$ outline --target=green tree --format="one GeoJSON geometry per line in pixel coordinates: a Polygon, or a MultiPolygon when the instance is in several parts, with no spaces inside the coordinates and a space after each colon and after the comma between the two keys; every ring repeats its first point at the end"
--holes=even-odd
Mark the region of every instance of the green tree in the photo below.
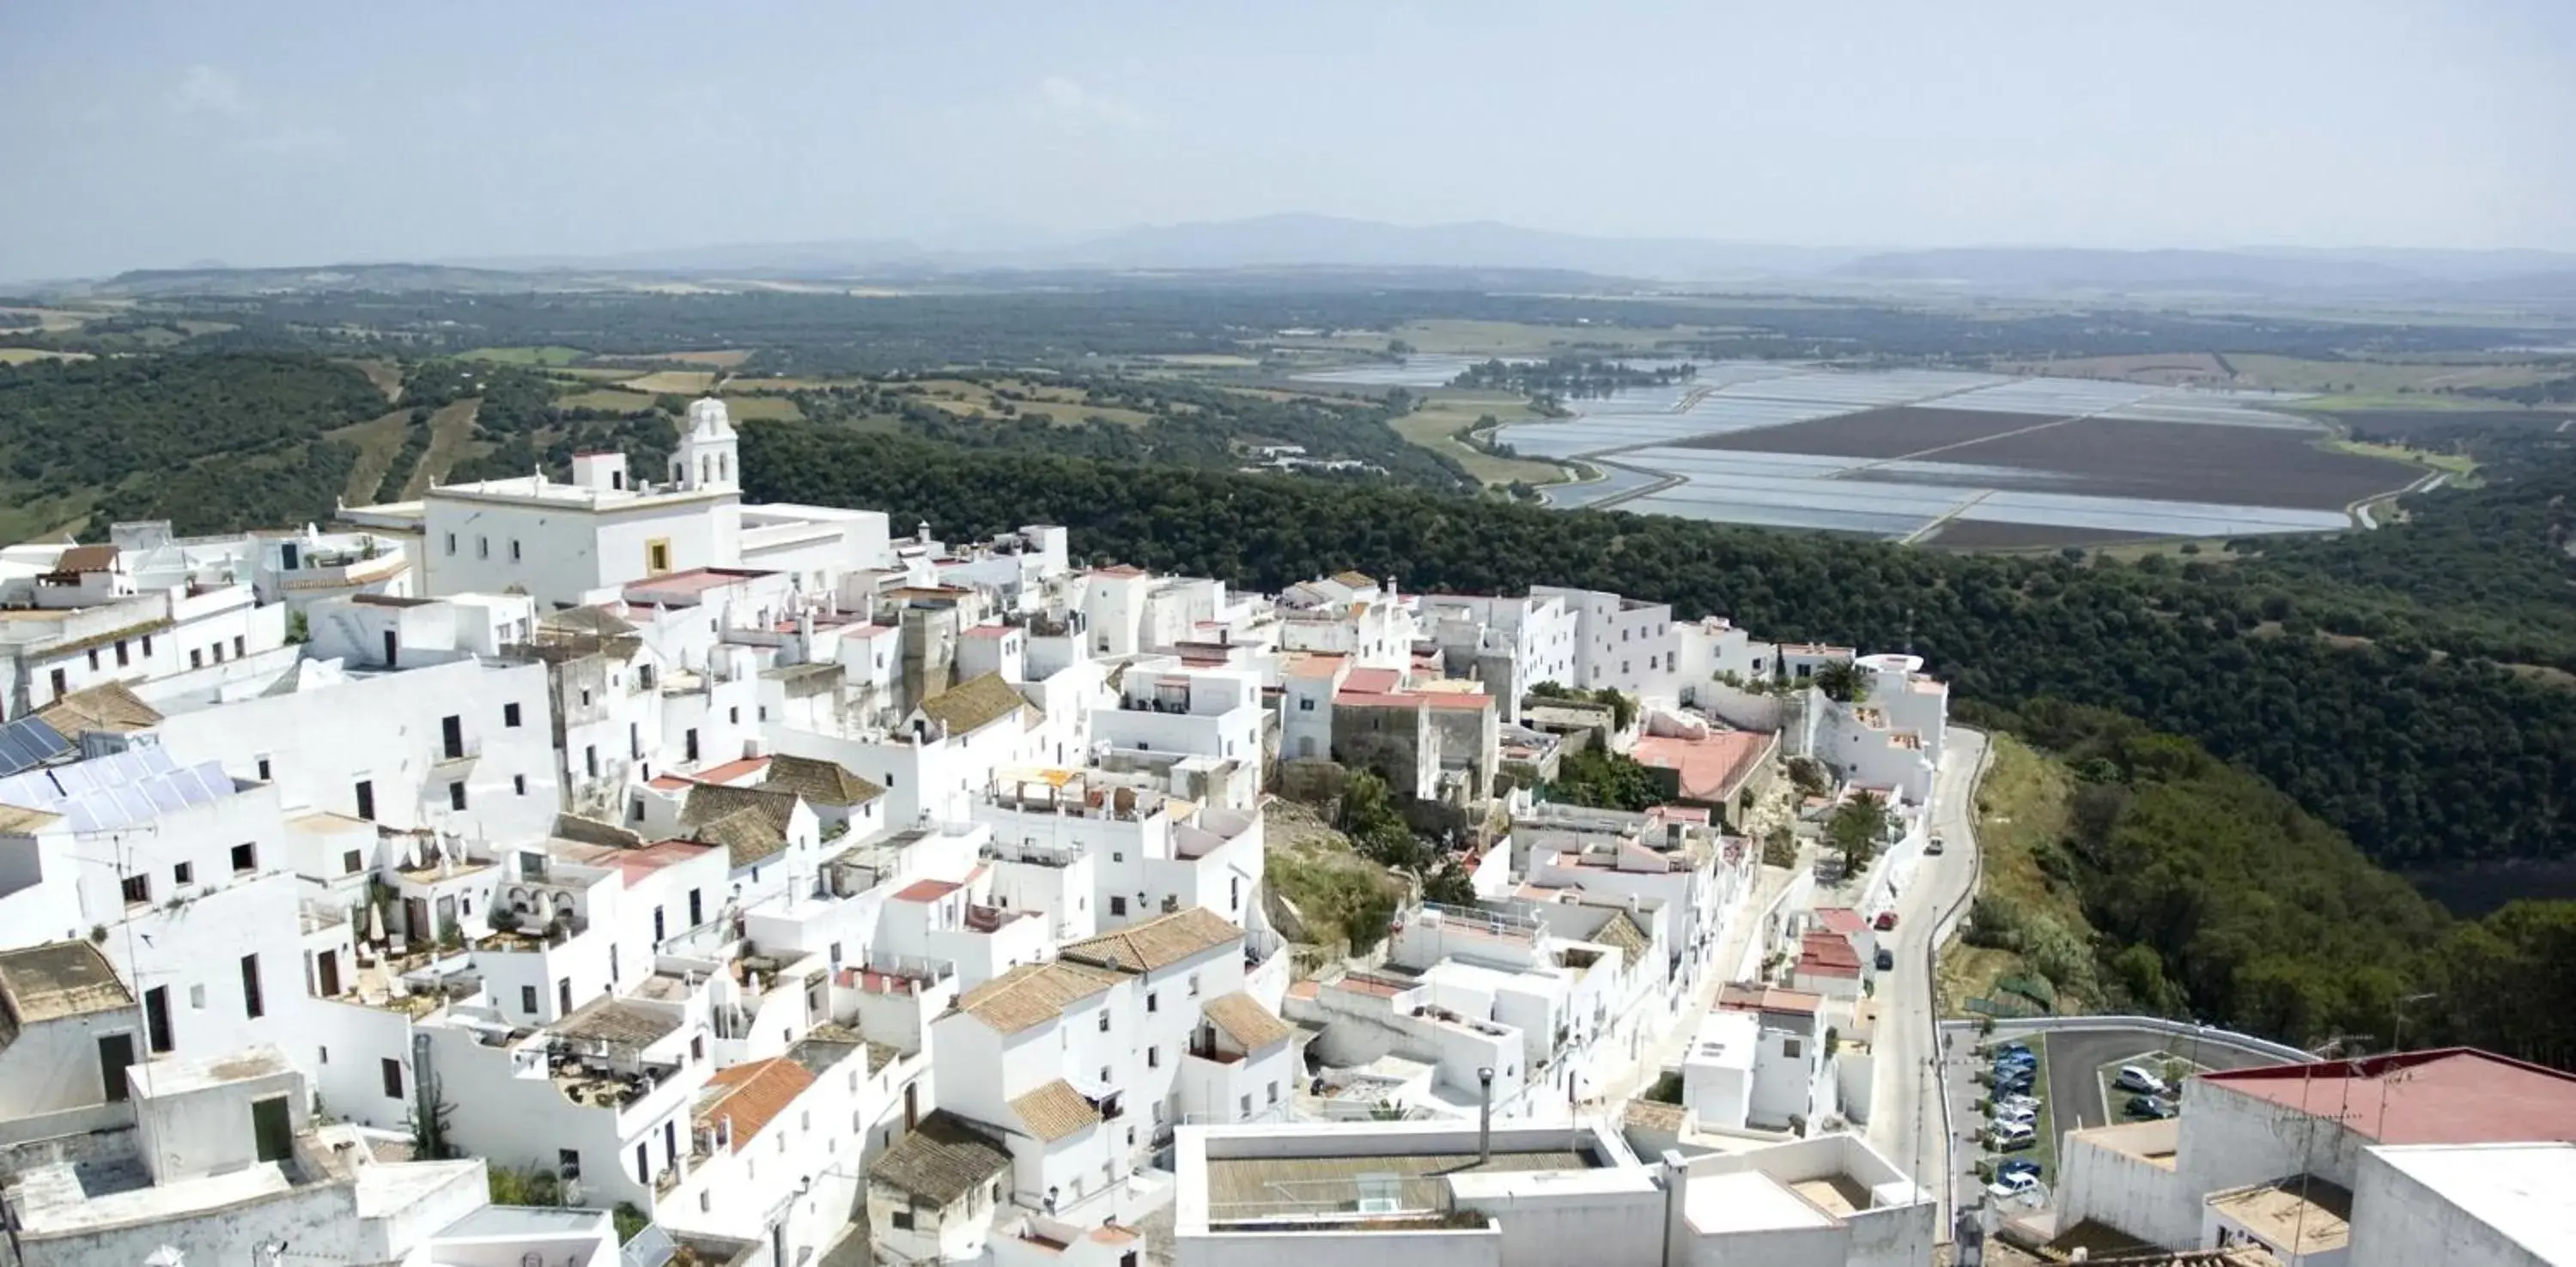
{"type": "Polygon", "coordinates": [[[1811,684],[1829,699],[1839,703],[1850,704],[1865,698],[1868,687],[1868,676],[1856,665],[1847,661],[1833,661],[1817,668],[1810,678],[1811,684]]]}
{"type": "Polygon", "coordinates": [[[1856,875],[1865,870],[1883,841],[1891,820],[1886,802],[1874,792],[1860,791],[1833,810],[1826,824],[1826,840],[1842,854],[1846,873],[1856,875]]]}

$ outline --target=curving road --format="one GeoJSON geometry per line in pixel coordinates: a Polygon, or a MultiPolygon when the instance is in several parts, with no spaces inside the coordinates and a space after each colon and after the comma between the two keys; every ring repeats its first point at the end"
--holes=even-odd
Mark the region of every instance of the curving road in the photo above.
{"type": "Polygon", "coordinates": [[[1948,1228],[1948,1145],[1942,1116],[1937,1019],[1929,974],[1933,947],[1965,909],[1977,878],[1974,814],[1976,783],[1982,773],[1988,746],[1987,735],[1953,725],[1948,729],[1932,805],[1933,834],[1946,842],[1943,855],[1923,857],[1899,884],[1893,970],[1879,974],[1875,995],[1882,1002],[1874,1045],[1875,1081],[1867,1137],[1874,1147],[1945,1201],[1940,1227],[1948,1228]]]}

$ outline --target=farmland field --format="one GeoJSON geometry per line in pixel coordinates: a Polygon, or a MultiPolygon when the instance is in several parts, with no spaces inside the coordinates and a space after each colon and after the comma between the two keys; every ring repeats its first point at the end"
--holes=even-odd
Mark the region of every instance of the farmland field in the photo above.
{"type": "Polygon", "coordinates": [[[709,390],[717,375],[710,371],[665,371],[653,372],[623,381],[619,385],[635,391],[650,393],[702,394],[709,390]]]}
{"type": "MultiPolygon", "coordinates": [[[[1576,417],[1505,424],[1496,437],[1529,457],[1588,460],[1605,478],[1549,490],[1550,505],[1607,507],[1734,523],[1866,534],[1966,548],[2022,548],[2131,539],[2212,538],[2349,528],[2348,507],[2405,487],[2426,474],[2418,464],[2327,447],[2335,432],[2288,409],[2299,397],[2087,379],[2033,378],[1932,370],[1845,371],[1772,362],[1703,365],[1694,381],[1566,402],[1576,417]]],[[[1409,363],[1342,371],[1337,382],[1446,372],[1453,358],[1415,357],[1409,363]]]]}

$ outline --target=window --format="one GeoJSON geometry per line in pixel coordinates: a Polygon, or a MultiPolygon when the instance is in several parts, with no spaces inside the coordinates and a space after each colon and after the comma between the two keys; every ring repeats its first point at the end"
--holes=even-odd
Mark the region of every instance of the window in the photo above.
{"type": "Polygon", "coordinates": [[[124,878],[121,885],[124,902],[130,906],[150,903],[151,898],[149,877],[145,875],[133,875],[124,878]]]}
{"type": "Polygon", "coordinates": [[[1149,992],[1146,996],[1146,1010],[1151,1014],[1159,1011],[1158,994],[1149,992]]]}
{"type": "Polygon", "coordinates": [[[99,651],[95,648],[91,648],[87,653],[87,662],[89,670],[96,671],[101,667],[99,651]]]}
{"type": "Polygon", "coordinates": [[[327,1046],[322,1046],[317,1048],[318,1064],[327,1065],[329,1060],[328,1051],[327,1046]]]}
{"type": "Polygon", "coordinates": [[[50,673],[50,680],[53,693],[57,698],[69,692],[66,671],[61,668],[53,668],[50,673]]]}
{"type": "Polygon", "coordinates": [[[729,724],[739,725],[740,711],[738,706],[733,706],[729,708],[729,724]]]}
{"type": "Polygon", "coordinates": [[[558,1174],[566,1178],[578,1178],[581,1173],[581,1161],[578,1149],[558,1149],[558,1174]]]}
{"type": "MultiPolygon", "coordinates": [[[[698,1198],[702,1213],[711,1212],[712,1202],[712,1190],[702,1189],[698,1198]]],[[[908,1227],[908,1211],[898,1211],[895,1216],[898,1221],[896,1227],[908,1227]]]]}
{"type": "Polygon", "coordinates": [[[246,842],[232,847],[230,851],[230,860],[233,871],[237,874],[247,873],[256,869],[256,844],[246,842]]]}
{"type": "Polygon", "coordinates": [[[452,810],[461,811],[467,808],[466,784],[460,780],[448,783],[448,799],[452,810]]]}
{"type": "Polygon", "coordinates": [[[186,885],[193,882],[193,864],[185,862],[176,864],[173,868],[173,881],[175,885],[186,885]]]}
{"type": "Polygon", "coordinates": [[[757,720],[764,722],[767,720],[767,710],[765,705],[757,706],[756,716],[757,720]]]}
{"type": "Polygon", "coordinates": [[[261,756],[256,759],[256,770],[258,780],[264,782],[270,781],[272,777],[271,759],[266,756],[261,756]]]}
{"type": "MultiPolygon", "coordinates": [[[[244,657],[246,653],[246,643],[244,635],[235,635],[232,641],[233,654],[236,659],[244,657]]],[[[149,650],[147,639],[147,655],[149,650]]]]}
{"type": "Polygon", "coordinates": [[[527,781],[525,775],[513,775],[513,782],[514,795],[523,797],[527,795],[527,781]]]}
{"type": "Polygon", "coordinates": [[[192,670],[202,668],[204,661],[204,653],[202,649],[190,649],[189,654],[190,667],[192,670]]]}
{"type": "Polygon", "coordinates": [[[478,535],[477,544],[477,557],[483,559],[489,559],[489,542],[488,537],[478,535]]]}
{"type": "Polygon", "coordinates": [[[584,750],[585,760],[585,769],[588,777],[597,778],[600,773],[600,767],[597,749],[596,745],[586,745],[584,750]]]}
{"type": "Polygon", "coordinates": [[[1801,1055],[1802,1049],[1800,1041],[1795,1038],[1784,1038],[1783,1043],[1783,1055],[1790,1058],[1796,1058],[1801,1055]]]}
{"type": "Polygon", "coordinates": [[[505,703],[503,710],[503,720],[506,728],[519,728],[522,724],[521,706],[515,702],[505,703]]]}
{"type": "Polygon", "coordinates": [[[114,650],[118,667],[127,667],[130,663],[130,656],[128,644],[125,640],[119,640],[114,643],[114,650]]]}
{"type": "Polygon", "coordinates": [[[264,1015],[264,1004],[258,967],[258,956],[254,954],[241,957],[240,964],[246,1016],[256,1020],[264,1015]]]}
{"type": "Polygon", "coordinates": [[[1275,1079],[1267,1083],[1267,1095],[1268,1103],[1275,1105],[1280,1102],[1280,1084],[1275,1079]]]}
{"type": "Polygon", "coordinates": [[[692,889],[688,894],[687,907],[690,926],[694,928],[703,922],[702,907],[702,890],[692,889]]]}
{"type": "Polygon", "coordinates": [[[372,821],[375,817],[375,802],[371,780],[358,780],[354,786],[356,817],[372,821]]]}
{"type": "Polygon", "coordinates": [[[698,733],[695,728],[684,729],[684,761],[695,762],[700,759],[700,750],[698,733]]]}
{"type": "Polygon", "coordinates": [[[908,1203],[907,1205],[892,1210],[892,1223],[894,1228],[904,1230],[914,1230],[916,1225],[914,1212],[908,1203]]]}
{"type": "Polygon", "coordinates": [[[1109,1066],[1102,1066],[1100,1070],[1100,1081],[1104,1085],[1112,1085],[1112,1068],[1109,1066]]]}
{"type": "Polygon", "coordinates": [[[380,1071],[383,1090],[386,1098],[398,1100],[404,1097],[402,1066],[398,1058],[388,1058],[380,1060],[380,1071]]]}
{"type": "Polygon", "coordinates": [[[190,986],[189,1004],[192,1010],[203,1011],[206,1005],[206,998],[205,987],[201,982],[190,986]]]}
{"type": "Polygon", "coordinates": [[[1242,1116],[1248,1117],[1252,1110],[1252,1098],[1248,1092],[1239,1096],[1239,1111],[1242,1116]]]}
{"type": "Polygon", "coordinates": [[[1197,998],[1200,994],[1200,982],[1197,974],[1190,974],[1187,979],[1187,991],[1188,997],[1197,998]]]}
{"type": "Polygon", "coordinates": [[[510,559],[514,562],[521,560],[521,543],[516,539],[512,539],[509,544],[510,559]]]}
{"type": "Polygon", "coordinates": [[[671,548],[668,538],[655,538],[647,542],[645,547],[646,565],[648,573],[658,574],[669,571],[671,566],[671,548]]]}
{"type": "Polygon", "coordinates": [[[1149,1046],[1146,1053],[1148,1068],[1159,1068],[1159,1046],[1149,1046]]]}
{"type": "Polygon", "coordinates": [[[1299,702],[1299,711],[1304,712],[1314,712],[1315,702],[1312,697],[1300,697],[1299,702]]]}
{"type": "Polygon", "coordinates": [[[1100,1033],[1106,1033],[1110,1031],[1112,1023],[1110,1014],[1104,1009],[1098,1017],[1097,1027],[1100,1033]]]}
{"type": "Polygon", "coordinates": [[[1110,904],[1110,912],[1112,916],[1122,916],[1126,914],[1126,899],[1122,896],[1113,895],[1109,900],[1110,904]]]}
{"type": "Polygon", "coordinates": [[[454,556],[457,552],[457,537],[453,532],[445,534],[444,545],[445,553],[450,556],[454,556]]]}
{"type": "Polygon", "coordinates": [[[353,849],[344,852],[343,859],[344,874],[354,874],[361,870],[363,866],[362,851],[353,849]]]}

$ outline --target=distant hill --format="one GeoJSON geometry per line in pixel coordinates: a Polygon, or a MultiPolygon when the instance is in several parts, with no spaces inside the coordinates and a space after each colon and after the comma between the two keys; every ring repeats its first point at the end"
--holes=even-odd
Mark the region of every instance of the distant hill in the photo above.
{"type": "Polygon", "coordinates": [[[1416,268],[1493,268],[1558,270],[1624,277],[1683,280],[1756,277],[1816,272],[1852,258],[1852,250],[1715,242],[1706,240],[1597,238],[1484,222],[1407,226],[1326,216],[1294,214],[1140,227],[1067,246],[998,261],[1008,263],[1125,268],[1232,268],[1290,265],[1334,265],[1416,268]]]}
{"type": "Polygon", "coordinates": [[[1852,281],[1941,284],[1963,289],[2044,292],[2083,290],[2252,293],[2317,291],[2418,298],[2469,297],[2488,291],[2565,295],[2570,291],[2545,279],[2576,269],[2576,256],[2537,251],[2335,250],[2276,248],[2123,251],[2057,248],[1950,248],[1865,255],[1832,271],[1831,277],[1852,281]]]}
{"type": "Polygon", "coordinates": [[[523,293],[533,290],[597,290],[632,285],[637,279],[571,271],[505,271],[434,264],[384,263],[249,269],[200,268],[128,271],[87,287],[88,293],[104,297],[141,298],[178,295],[245,296],[267,294],[344,291],[486,293],[523,293]]]}

